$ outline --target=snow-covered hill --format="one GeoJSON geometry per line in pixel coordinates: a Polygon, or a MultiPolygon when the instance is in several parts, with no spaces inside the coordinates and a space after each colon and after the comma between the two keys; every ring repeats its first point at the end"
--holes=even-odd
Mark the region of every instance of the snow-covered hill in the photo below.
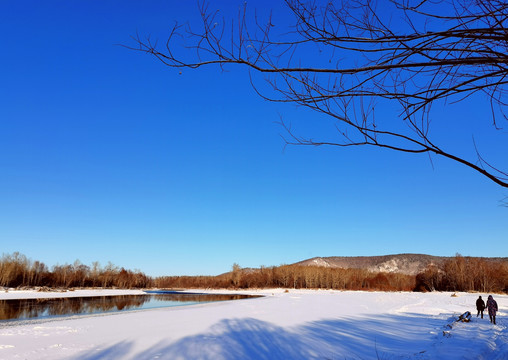
{"type": "MultiPolygon", "coordinates": [[[[431,265],[439,266],[450,257],[444,257],[421,254],[399,254],[395,255],[375,256],[341,257],[336,256],[330,257],[316,257],[296,263],[295,265],[312,266],[321,266],[335,268],[361,268],[376,272],[395,272],[412,275],[415,275],[424,270],[431,265]]],[[[489,261],[496,261],[500,260],[508,262],[508,258],[483,258],[489,261]]]]}

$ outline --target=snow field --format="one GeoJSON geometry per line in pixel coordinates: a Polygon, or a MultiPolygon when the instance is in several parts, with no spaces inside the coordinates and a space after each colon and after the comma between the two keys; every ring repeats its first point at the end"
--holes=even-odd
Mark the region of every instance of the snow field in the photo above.
{"type": "MultiPolygon", "coordinates": [[[[222,359],[226,360],[241,359],[395,359],[485,359],[508,359],[508,334],[506,317],[508,313],[508,295],[493,295],[500,308],[497,325],[492,325],[487,316],[482,319],[476,318],[475,302],[479,294],[486,298],[487,294],[458,293],[456,298],[450,293],[422,293],[348,292],[321,290],[276,290],[236,291],[240,293],[266,295],[261,298],[220,302],[162,309],[154,309],[96,316],[75,317],[41,322],[0,323],[0,359],[74,359],[78,360],[107,359],[222,359]],[[470,323],[454,323],[454,318],[466,311],[471,311],[473,318],[470,323]]],[[[50,297],[45,293],[14,292],[0,293],[0,299],[19,297],[50,297]]],[[[63,293],[69,296],[84,296],[103,295],[100,290],[63,293]]],[[[231,293],[235,291],[209,290],[213,293],[231,293]]]]}

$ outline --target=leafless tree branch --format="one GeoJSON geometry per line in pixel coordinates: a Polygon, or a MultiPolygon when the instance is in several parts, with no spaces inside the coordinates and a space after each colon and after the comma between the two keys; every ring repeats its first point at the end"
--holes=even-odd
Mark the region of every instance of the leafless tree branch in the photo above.
{"type": "Polygon", "coordinates": [[[257,15],[250,16],[245,5],[231,24],[202,2],[199,7],[203,27],[198,31],[176,24],[170,30],[163,50],[149,38],[133,37],[135,45],[128,48],[153,55],[165,65],[175,68],[197,68],[214,65],[240,65],[248,68],[251,83],[258,94],[267,100],[294,103],[330,117],[337,122],[338,141],[314,140],[296,135],[290,126],[281,121],[286,133],[285,144],[318,146],[327,145],[341,147],[367,145],[410,153],[435,154],[465,165],[503,187],[508,187],[507,172],[487,162],[473,143],[478,161],[445,151],[430,138],[432,105],[441,102],[461,102],[475,94],[482,93],[489,98],[494,128],[502,129],[501,121],[508,120],[505,113],[508,78],[508,3],[504,0],[392,0],[379,3],[375,0],[352,0],[317,2],[284,0],[295,22],[284,31],[278,29],[271,14],[263,23],[257,15]],[[384,122],[375,121],[375,103],[381,100],[395,101],[400,107],[400,119],[408,131],[392,128],[384,122]],[[394,23],[377,8],[391,4],[394,15],[405,21],[394,23]],[[254,74],[263,74],[270,89],[256,84],[254,74]]]}

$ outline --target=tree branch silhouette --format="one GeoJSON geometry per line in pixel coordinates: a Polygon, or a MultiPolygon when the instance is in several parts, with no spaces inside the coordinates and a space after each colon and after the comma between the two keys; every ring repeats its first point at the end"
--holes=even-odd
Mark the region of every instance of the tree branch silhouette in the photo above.
{"type": "Polygon", "coordinates": [[[498,130],[507,119],[505,114],[508,77],[508,3],[503,0],[448,0],[434,1],[392,0],[379,3],[374,0],[329,1],[324,3],[285,0],[286,9],[292,14],[293,24],[282,30],[278,30],[271,14],[264,22],[255,14],[250,16],[245,5],[239,12],[238,18],[227,21],[205,3],[199,4],[202,28],[198,31],[175,23],[163,48],[149,38],[133,37],[135,45],[127,48],[150,54],[169,67],[193,69],[210,66],[242,66],[249,69],[251,83],[257,93],[266,100],[296,104],[332,118],[337,122],[337,141],[315,140],[298,135],[282,120],[286,144],[318,146],[371,146],[409,153],[427,153],[443,157],[464,165],[502,187],[508,188],[508,171],[489,163],[473,144],[476,160],[447,151],[430,137],[432,104],[461,102],[476,94],[483,94],[490,102],[492,125],[498,130]],[[375,120],[375,105],[380,101],[395,102],[400,109],[397,126],[375,120]],[[378,7],[392,5],[390,16],[404,20],[394,25],[378,7]],[[270,89],[257,85],[253,78],[257,73],[264,76],[270,89]]]}

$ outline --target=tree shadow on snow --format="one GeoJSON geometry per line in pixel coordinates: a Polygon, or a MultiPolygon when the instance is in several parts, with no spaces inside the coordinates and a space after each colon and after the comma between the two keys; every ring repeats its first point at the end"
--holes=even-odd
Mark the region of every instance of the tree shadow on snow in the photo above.
{"type": "Polygon", "coordinates": [[[87,352],[84,354],[77,357],[76,356],[76,360],[94,360],[117,359],[124,359],[128,355],[133,344],[130,342],[125,342],[125,341],[103,349],[97,349],[92,352],[87,352]]]}
{"type": "Polygon", "coordinates": [[[161,344],[156,348],[139,355],[139,359],[152,359],[157,355],[162,359],[222,359],[226,360],[241,359],[372,359],[393,358],[397,355],[413,356],[429,346],[436,338],[430,333],[443,325],[442,320],[417,315],[411,316],[379,315],[374,317],[357,319],[330,319],[314,322],[287,330],[255,319],[242,319],[224,320],[211,328],[209,334],[189,337],[167,346],[161,344]]]}
{"type": "MultiPolygon", "coordinates": [[[[303,360],[314,359],[346,359],[351,360],[416,358],[436,340],[436,329],[439,333],[444,325],[443,320],[419,315],[410,316],[406,315],[402,316],[392,315],[378,315],[370,318],[340,319],[328,319],[290,328],[283,328],[270,323],[251,318],[239,319],[226,319],[214,325],[205,333],[187,337],[171,343],[162,342],[146,351],[136,354],[131,358],[140,360],[157,359],[229,360],[246,359],[258,360],[287,359],[303,360]]],[[[77,360],[125,359],[132,344],[122,342],[96,353],[78,357],[77,360]]]]}

